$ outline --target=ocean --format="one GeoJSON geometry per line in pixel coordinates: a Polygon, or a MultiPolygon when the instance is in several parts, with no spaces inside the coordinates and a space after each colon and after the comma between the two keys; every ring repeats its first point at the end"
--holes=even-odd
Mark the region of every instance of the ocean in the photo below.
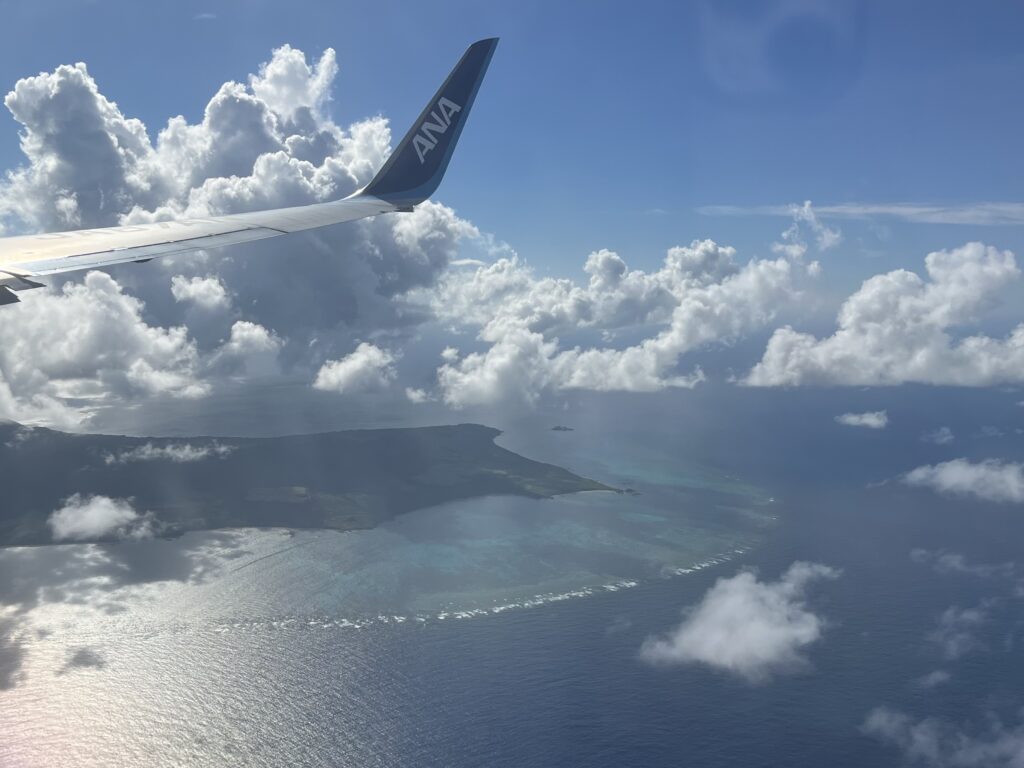
{"type": "Polygon", "coordinates": [[[902,756],[863,730],[868,712],[879,706],[980,727],[992,711],[1011,721],[1020,706],[1024,672],[1016,662],[1022,627],[1012,568],[989,573],[939,572],[913,550],[957,552],[972,562],[1011,563],[1018,559],[1024,524],[1018,508],[936,496],[898,483],[898,474],[943,454],[1013,457],[1021,452],[1010,422],[1013,392],[1000,402],[973,400],[971,393],[926,392],[946,405],[960,444],[942,449],[919,440],[929,421],[921,393],[796,394],[737,391],[724,395],[677,394],[649,398],[645,410],[610,407],[608,397],[579,401],[565,412],[507,424],[502,446],[638,493],[587,493],[547,500],[493,497],[420,510],[364,532],[247,530],[192,533],[175,540],[0,549],[0,765],[505,766],[881,766],[902,764],[902,756]],[[719,579],[749,568],[772,580],[797,560],[824,563],[842,574],[809,590],[809,606],[826,621],[822,639],[808,648],[805,667],[755,684],[702,665],[651,666],[638,655],[644,638],[666,632],[719,579]],[[952,660],[929,637],[947,607],[991,606],[970,651],[952,660]],[[835,412],[873,408],[884,395],[893,422],[888,432],[870,434],[834,424],[835,412]],[[925,687],[920,679],[940,668],[951,676],[943,686],[925,687]],[[1005,432],[972,434],[988,420],[1005,432]],[[560,422],[575,431],[551,431],[560,422]]]}

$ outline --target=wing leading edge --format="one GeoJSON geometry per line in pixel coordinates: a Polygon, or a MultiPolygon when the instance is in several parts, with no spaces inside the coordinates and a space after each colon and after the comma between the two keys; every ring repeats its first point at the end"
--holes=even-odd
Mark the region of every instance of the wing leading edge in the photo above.
{"type": "Polygon", "coordinates": [[[31,278],[138,261],[200,249],[233,245],[356,220],[385,213],[409,210],[429,197],[440,183],[498,41],[496,37],[472,44],[388,160],[368,185],[345,199],[319,204],[214,217],[177,220],[150,224],[0,238],[0,306],[17,302],[16,292],[41,286],[31,278]]]}

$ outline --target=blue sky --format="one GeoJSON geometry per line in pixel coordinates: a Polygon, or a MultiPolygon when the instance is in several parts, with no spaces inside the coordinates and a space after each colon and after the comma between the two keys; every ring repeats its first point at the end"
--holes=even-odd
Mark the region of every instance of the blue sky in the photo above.
{"type": "MultiPolygon", "coordinates": [[[[615,248],[639,265],[658,261],[666,247],[705,235],[735,245],[746,255],[761,254],[785,223],[772,217],[703,217],[693,210],[706,205],[756,206],[812,199],[816,204],[906,201],[944,203],[1018,200],[1024,167],[1019,135],[1024,109],[1018,88],[1024,74],[1024,50],[1019,41],[1024,7],[996,2],[833,3],[822,16],[812,3],[638,3],[378,3],[191,0],[168,4],[111,1],[6,2],[7,28],[26,32],[7,36],[0,52],[0,85],[76,60],[85,61],[105,94],[154,132],[176,113],[195,121],[220,82],[243,78],[286,41],[314,56],[328,46],[337,49],[341,68],[334,94],[333,114],[341,123],[382,112],[402,131],[468,41],[495,34],[503,38],[479,106],[439,197],[479,226],[510,242],[540,268],[572,273],[588,251],[615,248]],[[750,54],[752,38],[764,40],[763,52],[750,54]]],[[[845,286],[891,263],[918,263],[924,251],[982,237],[1003,247],[1020,247],[1019,227],[912,226],[888,220],[882,229],[848,221],[829,278],[845,286]]],[[[0,120],[0,167],[20,163],[14,121],[0,120]]]]}
{"type": "Polygon", "coordinates": [[[646,393],[699,386],[1019,386],[1024,383],[1023,281],[1014,254],[1024,253],[1024,154],[1020,150],[1024,53],[1019,38],[1024,9],[1009,3],[768,2],[432,4],[187,0],[172,4],[68,0],[6,3],[3,20],[11,31],[0,53],[0,86],[23,82],[10,104],[30,140],[22,157],[15,120],[0,118],[0,168],[22,168],[0,182],[0,221],[14,231],[130,223],[320,202],[355,189],[384,161],[387,138],[380,114],[388,118],[398,140],[469,42],[494,35],[502,40],[437,200],[405,214],[216,254],[84,276],[63,294],[40,291],[0,327],[0,416],[80,426],[96,393],[122,404],[208,396],[238,382],[289,377],[360,409],[363,395],[388,413],[407,408],[531,408],[548,399],[557,407],[578,391],[646,393]],[[68,317],[91,342],[76,349],[78,367],[31,351],[51,347],[68,317]],[[478,230],[514,247],[522,259],[511,262],[478,230]],[[158,143],[155,136],[177,115],[185,116],[158,143]],[[130,117],[146,123],[150,140],[140,138],[130,117]],[[90,74],[57,66],[87,62],[90,74]],[[795,220],[792,204],[813,201],[795,220]]]}

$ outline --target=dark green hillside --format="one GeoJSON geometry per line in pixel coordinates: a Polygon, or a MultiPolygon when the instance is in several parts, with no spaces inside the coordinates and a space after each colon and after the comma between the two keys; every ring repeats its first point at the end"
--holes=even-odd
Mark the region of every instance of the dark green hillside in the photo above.
{"type": "Polygon", "coordinates": [[[137,438],[97,435],[76,435],[0,422],[0,545],[49,543],[52,539],[46,519],[71,494],[100,494],[118,498],[133,497],[135,510],[154,513],[164,536],[188,530],[248,526],[349,529],[369,528],[401,513],[457,499],[499,494],[545,497],[579,491],[612,489],[556,466],[533,461],[495,445],[499,430],[474,424],[438,427],[350,431],[270,438],[137,438]],[[174,461],[166,457],[139,459],[186,445],[208,455],[193,461],[174,461]]]}

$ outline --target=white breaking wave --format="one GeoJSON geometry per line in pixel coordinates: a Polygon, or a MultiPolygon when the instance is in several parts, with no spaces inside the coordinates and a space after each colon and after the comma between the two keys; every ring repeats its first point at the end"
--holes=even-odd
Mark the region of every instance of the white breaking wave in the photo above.
{"type": "MultiPolygon", "coordinates": [[[[306,631],[348,629],[358,630],[374,626],[410,623],[421,624],[443,621],[472,619],[501,614],[509,611],[536,608],[549,604],[621,591],[639,586],[643,582],[635,579],[624,579],[599,585],[589,585],[561,592],[542,593],[520,599],[496,603],[490,606],[445,609],[435,612],[419,613],[411,615],[387,614],[360,617],[298,616],[215,622],[213,628],[216,632],[276,630],[293,631],[306,631]]],[[[710,567],[724,564],[750,551],[751,547],[740,547],[713,556],[687,567],[664,567],[661,572],[663,579],[695,573],[710,567]]]]}
{"type": "Polygon", "coordinates": [[[688,567],[665,567],[662,572],[663,576],[667,577],[684,575],[696,572],[715,565],[723,564],[732,560],[735,555],[745,554],[751,548],[745,547],[735,549],[730,552],[714,556],[708,559],[688,567]]]}

